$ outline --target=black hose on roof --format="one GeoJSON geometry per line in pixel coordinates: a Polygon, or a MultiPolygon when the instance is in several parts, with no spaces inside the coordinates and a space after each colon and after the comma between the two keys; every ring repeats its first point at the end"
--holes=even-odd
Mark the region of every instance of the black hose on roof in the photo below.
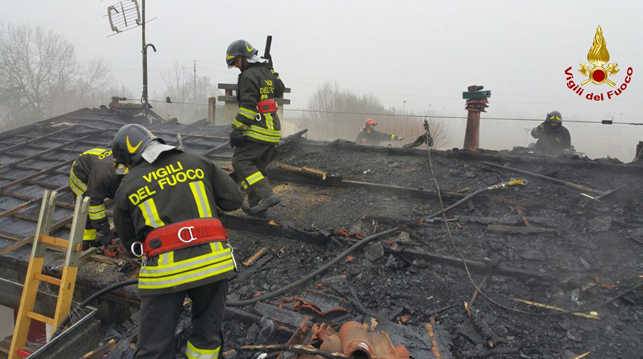
{"type": "MultiPolygon", "coordinates": [[[[95,292],[80,303],[78,307],[85,307],[94,300],[103,295],[107,293],[120,288],[138,283],[138,279],[130,279],[125,281],[112,284],[99,290],[95,292]]],[[[71,312],[61,323],[58,327],[54,337],[58,335],[66,325],[68,325],[71,319],[71,312]]]]}
{"type": "Polygon", "coordinates": [[[255,298],[245,300],[226,302],[226,306],[243,306],[274,298],[288,291],[304,284],[311,280],[318,275],[326,271],[349,254],[359,248],[381,237],[395,232],[399,230],[398,226],[376,233],[366,237],[345,250],[328,262],[314,271],[294,282],[274,291],[255,298]]]}

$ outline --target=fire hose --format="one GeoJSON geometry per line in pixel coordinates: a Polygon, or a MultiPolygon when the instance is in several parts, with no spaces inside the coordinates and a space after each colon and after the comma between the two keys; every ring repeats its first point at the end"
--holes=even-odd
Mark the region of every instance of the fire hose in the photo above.
{"type": "MultiPolygon", "coordinates": [[[[399,227],[395,227],[376,233],[366,237],[345,250],[331,260],[314,271],[296,281],[289,284],[279,289],[255,298],[245,300],[226,302],[226,306],[243,306],[253,304],[260,301],[271,299],[308,282],[318,275],[326,271],[344,258],[349,254],[369,243],[384,236],[398,231],[399,227]]],[[[92,294],[80,303],[78,307],[84,307],[99,297],[107,293],[120,288],[138,283],[138,279],[130,279],[125,281],[113,284],[102,289],[92,294]]],[[[68,316],[61,324],[56,334],[70,322],[72,316],[68,316]]]]}
{"type": "Polygon", "coordinates": [[[454,208],[459,206],[480,194],[489,191],[503,189],[516,186],[523,186],[527,184],[526,180],[522,178],[513,178],[508,181],[502,182],[486,187],[481,188],[467,195],[449,206],[426,217],[426,222],[432,222],[434,218],[445,213],[454,208]]]}
{"type": "Polygon", "coordinates": [[[398,231],[398,227],[393,227],[393,228],[376,233],[366,237],[345,250],[331,260],[314,271],[294,282],[274,291],[255,298],[245,300],[226,302],[226,305],[231,306],[243,306],[253,304],[257,302],[267,300],[276,297],[309,281],[318,275],[324,272],[343,259],[349,254],[363,246],[381,237],[398,231]]]}

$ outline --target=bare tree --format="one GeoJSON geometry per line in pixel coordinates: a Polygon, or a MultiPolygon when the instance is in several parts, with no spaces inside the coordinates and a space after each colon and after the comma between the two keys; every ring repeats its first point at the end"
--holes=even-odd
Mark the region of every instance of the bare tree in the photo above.
{"type": "Polygon", "coordinates": [[[57,33],[23,25],[0,24],[0,107],[4,108],[4,120],[0,127],[7,128],[40,120],[55,115],[74,110],[80,107],[96,106],[106,103],[113,95],[127,95],[112,85],[113,81],[107,66],[102,60],[93,60],[85,64],[79,64],[76,59],[73,45],[57,33]]]}
{"type": "Polygon", "coordinates": [[[206,118],[208,113],[207,104],[209,96],[215,95],[216,91],[209,76],[195,76],[192,67],[183,66],[176,62],[173,67],[163,72],[163,79],[165,84],[165,88],[161,93],[163,99],[169,98],[171,102],[153,104],[155,108],[166,117],[175,117],[182,122],[188,123],[194,121],[206,118]]]}
{"type": "Polygon", "coordinates": [[[392,112],[387,110],[375,96],[371,95],[365,95],[359,96],[347,90],[341,90],[337,84],[326,83],[315,91],[309,102],[309,109],[315,111],[310,114],[311,119],[321,119],[326,120],[341,117],[344,115],[350,114],[359,119],[364,116],[359,114],[384,114],[388,115],[392,112]]]}
{"type": "MultiPolygon", "coordinates": [[[[423,116],[410,113],[398,113],[395,108],[386,108],[375,95],[358,95],[346,90],[340,89],[337,84],[325,83],[315,91],[308,104],[309,112],[297,119],[289,115],[287,121],[294,122],[298,128],[309,128],[309,137],[314,139],[331,140],[339,138],[351,140],[355,139],[367,118],[373,118],[379,122],[378,128],[382,131],[404,137],[404,141],[394,143],[399,145],[412,141],[425,132],[423,126],[423,116]]],[[[446,133],[441,123],[434,121],[430,121],[431,130],[434,140],[434,146],[439,147],[446,143],[446,133]]]]}
{"type": "Polygon", "coordinates": [[[34,29],[26,26],[3,25],[0,29],[0,101],[9,108],[10,117],[19,122],[29,119],[35,120],[43,118],[50,107],[55,94],[63,94],[69,91],[76,73],[76,63],[73,46],[58,34],[38,28],[34,29]]]}

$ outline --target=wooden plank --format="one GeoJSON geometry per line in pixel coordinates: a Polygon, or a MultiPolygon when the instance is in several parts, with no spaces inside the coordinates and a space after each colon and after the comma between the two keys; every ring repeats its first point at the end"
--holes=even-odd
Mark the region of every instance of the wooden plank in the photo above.
{"type": "Polygon", "coordinates": [[[290,310],[277,307],[273,305],[261,302],[257,302],[254,308],[256,312],[262,315],[275,321],[289,326],[295,328],[306,318],[306,316],[290,310]]]}
{"type": "Polygon", "coordinates": [[[49,235],[41,235],[38,239],[41,243],[49,246],[56,247],[64,249],[67,249],[68,245],[69,245],[69,241],[58,237],[54,237],[49,235]]]}
{"type": "Polygon", "coordinates": [[[44,274],[36,274],[36,279],[42,281],[46,282],[50,284],[58,286],[61,284],[61,280],[57,278],[44,274]]]}
{"type": "Polygon", "coordinates": [[[51,325],[55,325],[55,319],[35,312],[27,312],[27,317],[33,320],[34,320],[51,325]]]}

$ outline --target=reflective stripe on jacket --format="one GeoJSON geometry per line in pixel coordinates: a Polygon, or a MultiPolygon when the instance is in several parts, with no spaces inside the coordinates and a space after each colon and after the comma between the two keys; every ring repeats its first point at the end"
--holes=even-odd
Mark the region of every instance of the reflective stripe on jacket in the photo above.
{"type": "Polygon", "coordinates": [[[264,100],[277,98],[282,96],[285,87],[276,73],[269,69],[268,65],[264,64],[252,64],[239,75],[237,96],[239,104],[239,112],[232,121],[232,127],[239,130],[248,138],[259,142],[274,143],[279,143],[281,136],[281,127],[279,118],[276,112],[257,113],[257,103],[264,100]]]}
{"type": "Polygon", "coordinates": [[[207,281],[213,281],[221,279],[222,275],[235,270],[235,264],[232,250],[227,242],[211,242],[204,245],[172,251],[160,254],[154,261],[149,261],[139,270],[139,280],[138,287],[140,290],[151,291],[178,288],[190,284],[196,284],[201,285],[201,282],[207,281]],[[197,248],[203,251],[203,254],[189,257],[183,260],[178,260],[175,258],[177,252],[189,250],[193,248],[197,248]]]}
{"type": "Polygon", "coordinates": [[[93,148],[82,153],[72,164],[70,170],[68,184],[73,193],[77,196],[84,195],[90,197],[90,203],[88,211],[88,221],[84,235],[84,240],[96,240],[96,229],[105,235],[109,230],[109,224],[107,220],[106,209],[103,201],[107,198],[113,198],[121,178],[115,171],[111,149],[100,148],[93,148]]]}
{"type": "MultiPolygon", "coordinates": [[[[216,217],[216,209],[233,210],[241,206],[241,194],[238,186],[227,174],[210,162],[200,157],[177,150],[164,152],[151,164],[144,161],[132,168],[121,184],[115,198],[114,220],[119,236],[128,249],[134,241],[143,242],[150,231],[171,224],[191,219],[216,217]]],[[[159,294],[183,290],[213,282],[232,276],[236,267],[230,243],[218,241],[170,251],[144,260],[139,273],[139,290],[142,295],[159,294]]]]}

